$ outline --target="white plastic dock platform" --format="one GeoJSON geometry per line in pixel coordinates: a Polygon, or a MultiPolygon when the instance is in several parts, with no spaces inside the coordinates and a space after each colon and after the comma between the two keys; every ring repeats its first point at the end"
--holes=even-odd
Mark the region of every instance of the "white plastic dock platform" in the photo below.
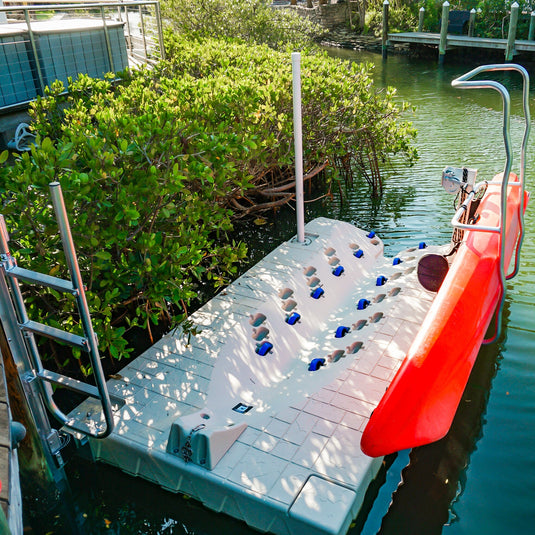
{"type": "MultiPolygon", "coordinates": [[[[358,513],[368,487],[383,461],[362,454],[359,441],[370,415],[388,387],[418,331],[435,295],[422,289],[416,277],[417,259],[428,252],[444,252],[444,248],[410,249],[397,256],[403,261],[396,265],[384,258],[382,241],[347,223],[320,218],[306,225],[306,243],[285,242],[189,318],[201,332],[189,338],[179,333],[168,335],[121,370],[119,378],[108,381],[110,393],[123,398],[126,404],[116,411],[116,429],[106,440],[89,440],[94,457],[173,491],[188,494],[212,509],[241,519],[258,530],[280,534],[344,534],[358,513]],[[308,367],[315,358],[325,359],[325,365],[312,372],[308,367]]],[[[99,426],[100,412],[97,403],[89,399],[72,412],[99,426]]]]}

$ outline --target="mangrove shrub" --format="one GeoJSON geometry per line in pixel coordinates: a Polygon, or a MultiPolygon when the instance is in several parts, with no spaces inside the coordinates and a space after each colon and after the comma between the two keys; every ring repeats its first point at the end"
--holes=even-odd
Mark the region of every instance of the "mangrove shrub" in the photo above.
{"type": "MultiPolygon", "coordinates": [[[[292,197],[287,188],[293,184],[293,152],[290,56],[268,48],[210,39],[198,42],[175,36],[168,39],[169,60],[149,69],[124,74],[118,82],[81,77],[69,83],[68,94],[58,81],[30,108],[37,139],[29,152],[19,155],[13,165],[0,169],[0,195],[12,238],[12,248],[24,267],[66,278],[57,229],[50,208],[47,183],[58,180],[62,185],[100,349],[118,360],[131,352],[127,331],[133,327],[151,328],[163,322],[168,329],[184,319],[204,289],[221,286],[236,274],[238,263],[245,258],[245,245],[231,241],[232,217],[255,210],[259,205],[274,206],[292,197]]],[[[306,169],[339,161],[362,166],[364,173],[395,152],[411,159],[416,156],[410,142],[415,131],[399,119],[404,105],[395,105],[392,90],[380,92],[373,87],[369,66],[329,59],[324,54],[303,57],[303,103],[306,169]]],[[[30,318],[79,333],[79,319],[73,311],[73,298],[51,290],[32,293],[24,287],[30,303],[30,318]]],[[[56,356],[59,366],[66,364],[63,354],[56,356]]],[[[327,167],[334,176],[337,166],[327,167]]],[[[88,371],[79,359],[81,370],[88,371]]]]}
{"type": "Polygon", "coordinates": [[[169,26],[176,32],[188,37],[203,38],[207,37],[240,39],[255,44],[265,44],[273,48],[283,49],[288,45],[298,48],[306,48],[311,46],[313,40],[324,34],[325,30],[307,17],[302,17],[293,9],[275,9],[265,0],[163,0],[161,4],[162,13],[169,26]]]}

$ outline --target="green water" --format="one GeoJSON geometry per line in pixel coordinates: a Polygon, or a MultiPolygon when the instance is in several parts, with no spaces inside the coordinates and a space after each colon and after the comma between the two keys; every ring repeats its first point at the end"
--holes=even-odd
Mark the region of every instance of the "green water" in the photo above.
{"type": "MultiPolygon", "coordinates": [[[[535,522],[535,272],[535,208],[529,207],[526,216],[527,235],[524,244],[520,274],[509,282],[502,340],[482,349],[449,435],[432,445],[401,453],[382,477],[385,481],[362,528],[363,533],[402,534],[490,535],[531,533],[535,522]]],[[[416,242],[441,243],[449,241],[453,199],[440,188],[441,171],[446,164],[479,168],[478,179],[489,178],[503,169],[504,157],[501,129],[501,102],[499,96],[482,90],[462,91],[450,88],[450,81],[473,66],[447,66],[440,71],[434,63],[393,56],[384,64],[378,55],[333,51],[334,55],[376,63],[376,84],[396,86],[400,99],[408,100],[418,108],[408,116],[418,129],[419,162],[411,169],[396,166],[386,177],[386,194],[380,203],[372,203],[364,186],[358,186],[345,203],[307,205],[306,220],[325,215],[349,221],[368,229],[372,228],[383,238],[389,255],[416,242]]],[[[33,516],[29,533],[144,533],[213,535],[257,533],[241,523],[202,508],[197,502],[167,493],[154,486],[109,467],[72,458],[67,467],[74,497],[64,502],[64,509],[43,511],[42,500],[28,500],[26,516],[33,516]]],[[[295,233],[291,210],[260,227],[240,229],[240,234],[250,245],[252,257],[257,259],[295,233]]],[[[527,170],[528,189],[535,190],[535,131],[528,151],[527,170]]],[[[514,146],[518,148],[523,130],[519,107],[515,105],[511,122],[514,146]]],[[[512,98],[519,99],[518,82],[512,98]]],[[[354,535],[362,530],[355,528],[349,531],[354,535]]],[[[513,167],[518,171],[518,156],[513,167]]]]}

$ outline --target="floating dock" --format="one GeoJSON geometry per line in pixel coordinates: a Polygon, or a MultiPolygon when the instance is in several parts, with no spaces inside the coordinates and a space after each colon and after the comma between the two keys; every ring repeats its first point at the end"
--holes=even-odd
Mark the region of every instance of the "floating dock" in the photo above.
{"type": "MultiPolygon", "coordinates": [[[[119,375],[107,383],[111,395],[123,401],[115,407],[116,429],[104,440],[88,439],[94,458],[155,483],[168,490],[193,496],[209,508],[233,516],[261,531],[283,534],[345,534],[361,507],[368,486],[381,468],[382,458],[367,457],[359,448],[362,432],[409,349],[436,295],[421,288],[416,275],[418,258],[430,251],[445,253],[445,247],[424,248],[423,243],[401,253],[395,260],[384,258],[382,240],[347,223],[320,218],[307,224],[304,244],[291,239],[271,253],[190,317],[197,334],[170,333],[122,369],[119,375]]],[[[89,398],[70,414],[97,428],[102,424],[100,404],[89,398]]]]}

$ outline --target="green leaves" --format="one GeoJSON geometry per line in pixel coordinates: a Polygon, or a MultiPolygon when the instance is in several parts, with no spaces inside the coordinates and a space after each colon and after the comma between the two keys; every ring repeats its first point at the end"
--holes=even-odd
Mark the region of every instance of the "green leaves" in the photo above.
{"type": "MultiPolygon", "coordinates": [[[[245,244],[230,242],[228,235],[241,202],[246,210],[270,199],[260,188],[272,185],[272,176],[285,176],[293,166],[293,139],[290,56],[261,46],[216,40],[189,41],[175,34],[167,37],[170,60],[151,69],[132,72],[116,85],[84,76],[69,82],[69,94],[63,94],[62,84],[54,84],[45,97],[32,104],[33,127],[38,136],[30,152],[19,156],[12,167],[1,167],[0,195],[17,256],[24,256],[23,266],[46,273],[55,268],[56,276],[66,277],[60,241],[50,207],[48,183],[57,179],[62,186],[100,349],[117,359],[127,357],[132,350],[128,345],[129,328],[143,326],[150,330],[157,323],[175,326],[205,287],[217,287],[227,283],[246,254],[245,244]]],[[[392,91],[381,94],[373,89],[370,66],[337,61],[320,54],[302,57],[305,165],[309,167],[355,155],[399,153],[411,159],[414,155],[410,142],[414,132],[410,125],[399,121],[403,106],[395,104],[392,91]]],[[[72,300],[58,295],[32,293],[30,316],[35,320],[53,319],[57,324],[80,329],[72,300]]]]}

